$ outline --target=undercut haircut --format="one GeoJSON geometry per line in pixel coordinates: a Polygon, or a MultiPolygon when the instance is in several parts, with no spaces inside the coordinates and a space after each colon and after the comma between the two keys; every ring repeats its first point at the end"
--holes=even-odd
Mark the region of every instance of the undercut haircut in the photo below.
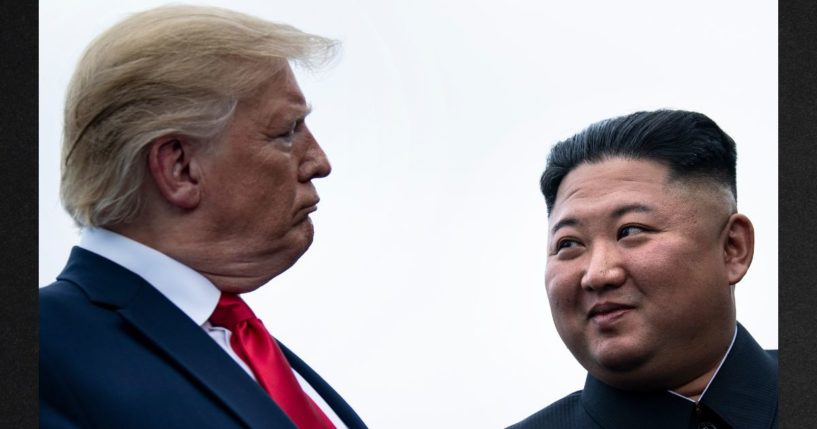
{"type": "Polygon", "coordinates": [[[306,33],[288,25],[276,23],[222,8],[182,5],[159,7],[129,16],[97,37],[84,52],[69,84],[64,111],[60,196],[65,209],[79,226],[108,226],[129,222],[138,214],[143,203],[141,188],[148,175],[147,154],[150,143],[160,137],[174,134],[187,137],[195,144],[209,145],[224,131],[231,120],[238,102],[250,98],[261,85],[286,68],[290,63],[307,68],[315,68],[330,62],[339,44],[333,40],[306,33]]]}
{"type": "Polygon", "coordinates": [[[560,184],[566,175],[575,168],[584,163],[595,163],[615,158],[656,161],[668,167],[670,172],[669,180],[700,180],[718,185],[729,190],[734,202],[737,198],[736,179],[736,149],[734,140],[721,130],[717,124],[704,114],[680,110],[659,110],[655,111],[642,111],[597,122],[571,137],[556,144],[549,153],[545,170],[540,178],[540,188],[545,198],[548,216],[552,211],[560,184]]]}

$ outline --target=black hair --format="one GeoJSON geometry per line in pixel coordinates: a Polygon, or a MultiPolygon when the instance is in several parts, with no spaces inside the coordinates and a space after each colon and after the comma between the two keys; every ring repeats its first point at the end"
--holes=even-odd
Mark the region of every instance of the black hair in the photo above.
{"type": "Polygon", "coordinates": [[[658,110],[638,112],[597,122],[575,135],[556,144],[549,153],[545,170],[540,179],[541,190],[545,197],[548,215],[552,210],[560,183],[569,172],[581,164],[597,162],[616,157],[628,159],[644,159],[656,161],[669,167],[671,179],[701,178],[728,186],[734,198],[737,199],[736,180],[736,150],[734,140],[719,128],[717,124],[704,114],[679,110],[658,110]]]}

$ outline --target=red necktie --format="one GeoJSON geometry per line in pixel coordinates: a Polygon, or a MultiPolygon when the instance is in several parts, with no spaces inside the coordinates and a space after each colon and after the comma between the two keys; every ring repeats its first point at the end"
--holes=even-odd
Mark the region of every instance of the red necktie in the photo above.
{"type": "Polygon", "coordinates": [[[226,327],[232,332],[230,343],[237,355],[249,366],[259,383],[299,429],[334,429],[335,427],[315,403],[304,392],[295,377],[289,364],[278,345],[244,301],[238,295],[223,293],[213,314],[210,318],[211,325],[226,327]]]}

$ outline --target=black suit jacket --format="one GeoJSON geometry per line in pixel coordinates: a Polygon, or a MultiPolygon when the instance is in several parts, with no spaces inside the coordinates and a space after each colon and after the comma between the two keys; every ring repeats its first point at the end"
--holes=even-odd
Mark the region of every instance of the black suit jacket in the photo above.
{"type": "MultiPolygon", "coordinates": [[[[294,425],[261,387],[250,377],[193,321],[138,275],[94,253],[74,247],[65,268],[55,283],[40,290],[40,427],[47,428],[268,428],[296,429],[294,425]]],[[[319,376],[282,344],[282,349],[293,368],[316,390],[350,429],[362,429],[367,427],[346,402],[319,376]]]]}
{"type": "Polygon", "coordinates": [[[777,352],[763,350],[739,323],[738,332],[732,349],[697,407],[690,401],[667,392],[638,393],[620,390],[609,386],[588,374],[584,390],[573,393],[511,427],[512,429],[561,428],[589,428],[593,429],[638,428],[683,429],[697,428],[740,429],[764,429],[777,428],[778,382],[777,352]]]}

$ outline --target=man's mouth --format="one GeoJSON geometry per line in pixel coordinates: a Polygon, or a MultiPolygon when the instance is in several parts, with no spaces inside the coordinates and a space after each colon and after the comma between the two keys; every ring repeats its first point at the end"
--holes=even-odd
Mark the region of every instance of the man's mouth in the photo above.
{"type": "Polygon", "coordinates": [[[319,203],[320,199],[316,197],[316,198],[312,204],[304,206],[296,212],[295,219],[295,223],[299,223],[307,219],[311,213],[317,211],[317,204],[319,203]]]}
{"type": "Polygon", "coordinates": [[[635,306],[617,303],[606,302],[594,305],[588,313],[588,319],[600,321],[603,320],[605,321],[613,319],[621,315],[634,308],[635,306]]]}

